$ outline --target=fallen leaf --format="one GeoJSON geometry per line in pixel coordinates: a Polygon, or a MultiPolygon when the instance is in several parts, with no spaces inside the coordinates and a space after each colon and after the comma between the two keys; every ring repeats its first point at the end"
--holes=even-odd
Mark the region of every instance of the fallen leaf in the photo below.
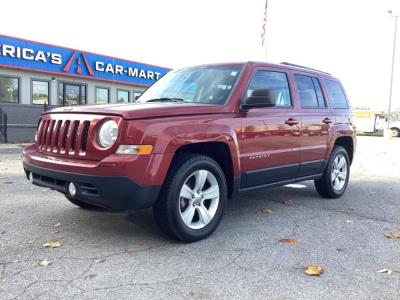
{"type": "Polygon", "coordinates": [[[272,209],[268,208],[264,208],[263,210],[262,208],[262,212],[267,214],[271,214],[272,213],[272,209]]]}
{"type": "Polygon", "coordinates": [[[4,184],[13,184],[13,181],[5,181],[4,184]]]}
{"type": "Polygon", "coordinates": [[[289,199],[287,200],[286,200],[282,203],[288,205],[292,205],[293,204],[293,200],[289,199]]]}
{"type": "Polygon", "coordinates": [[[39,265],[45,267],[47,267],[50,263],[51,265],[51,262],[47,260],[43,260],[39,262],[39,265]]]}
{"type": "Polygon", "coordinates": [[[298,243],[298,241],[294,239],[288,238],[282,238],[284,239],[280,239],[279,242],[282,243],[286,243],[290,245],[297,245],[298,243]]]}
{"type": "Polygon", "coordinates": [[[396,239],[400,238],[400,235],[395,233],[389,232],[391,233],[387,233],[383,234],[386,235],[384,236],[390,239],[396,239]]]}
{"type": "Polygon", "coordinates": [[[44,244],[43,243],[43,247],[48,248],[46,247],[53,248],[57,248],[61,247],[61,243],[59,241],[53,240],[55,241],[49,241],[44,244]]]}
{"type": "Polygon", "coordinates": [[[310,276],[320,276],[320,274],[324,273],[324,269],[320,266],[316,265],[309,264],[311,265],[306,266],[305,273],[306,274],[310,276]]]}
{"type": "Polygon", "coordinates": [[[59,232],[59,230],[56,230],[52,231],[52,234],[58,234],[59,232]]]}
{"type": "Polygon", "coordinates": [[[393,271],[388,269],[380,269],[382,270],[378,270],[377,273],[385,273],[390,275],[390,273],[391,275],[393,271]]]}
{"type": "Polygon", "coordinates": [[[96,258],[95,261],[97,263],[101,263],[105,262],[105,259],[103,258],[96,258]]]}
{"type": "Polygon", "coordinates": [[[56,227],[60,227],[61,225],[61,223],[57,223],[53,226],[56,227]]]}

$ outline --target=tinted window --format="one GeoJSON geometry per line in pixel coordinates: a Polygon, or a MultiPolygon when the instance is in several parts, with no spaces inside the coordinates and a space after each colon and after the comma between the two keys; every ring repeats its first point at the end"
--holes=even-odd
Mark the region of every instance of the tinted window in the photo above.
{"type": "Polygon", "coordinates": [[[325,80],[325,83],[329,97],[331,102],[331,106],[334,108],[348,108],[348,104],[343,90],[341,86],[338,82],[331,80],[325,80]]]}
{"type": "Polygon", "coordinates": [[[0,102],[10,102],[17,103],[19,98],[19,79],[17,78],[5,77],[0,77],[0,102]]]}
{"type": "Polygon", "coordinates": [[[271,71],[262,71],[260,70],[255,73],[251,81],[248,89],[246,93],[247,97],[251,96],[255,90],[266,89],[272,90],[274,95],[276,98],[276,103],[275,107],[289,107],[292,105],[290,95],[288,81],[286,74],[281,72],[271,71]]]}
{"type": "Polygon", "coordinates": [[[45,81],[32,80],[32,103],[35,104],[49,104],[49,82],[45,81]]]}
{"type": "Polygon", "coordinates": [[[325,104],[321,88],[317,78],[301,75],[294,75],[295,82],[296,84],[297,90],[301,105],[304,108],[318,108],[325,107],[325,104]]]}
{"type": "Polygon", "coordinates": [[[314,77],[312,77],[312,79],[316,93],[319,107],[326,107],[326,105],[322,91],[320,84],[318,79],[314,77]]]}

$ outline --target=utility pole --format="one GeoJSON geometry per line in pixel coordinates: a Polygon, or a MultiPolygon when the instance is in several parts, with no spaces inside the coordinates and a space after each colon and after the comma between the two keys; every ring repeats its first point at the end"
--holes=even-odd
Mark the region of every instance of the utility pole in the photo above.
{"type": "Polygon", "coordinates": [[[389,15],[394,18],[395,18],[395,23],[393,45],[392,60],[391,69],[390,88],[389,97],[388,112],[388,116],[387,129],[390,130],[390,122],[391,108],[393,89],[393,84],[394,74],[395,64],[396,48],[397,28],[397,26],[399,15],[393,15],[392,10],[388,10],[389,15]]]}

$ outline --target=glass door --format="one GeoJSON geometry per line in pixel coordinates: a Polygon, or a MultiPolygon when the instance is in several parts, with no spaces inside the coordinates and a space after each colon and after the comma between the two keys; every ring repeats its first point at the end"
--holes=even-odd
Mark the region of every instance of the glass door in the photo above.
{"type": "Polygon", "coordinates": [[[63,98],[63,105],[66,106],[74,105],[78,105],[80,104],[81,94],[81,86],[79,85],[69,84],[65,83],[64,85],[63,98]]]}

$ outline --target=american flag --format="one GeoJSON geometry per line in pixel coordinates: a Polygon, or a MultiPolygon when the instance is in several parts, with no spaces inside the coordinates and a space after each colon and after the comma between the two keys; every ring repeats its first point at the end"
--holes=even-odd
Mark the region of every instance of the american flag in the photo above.
{"type": "Polygon", "coordinates": [[[267,14],[268,0],[265,1],[265,6],[263,20],[262,31],[261,36],[262,46],[264,46],[266,33],[267,14]]]}

